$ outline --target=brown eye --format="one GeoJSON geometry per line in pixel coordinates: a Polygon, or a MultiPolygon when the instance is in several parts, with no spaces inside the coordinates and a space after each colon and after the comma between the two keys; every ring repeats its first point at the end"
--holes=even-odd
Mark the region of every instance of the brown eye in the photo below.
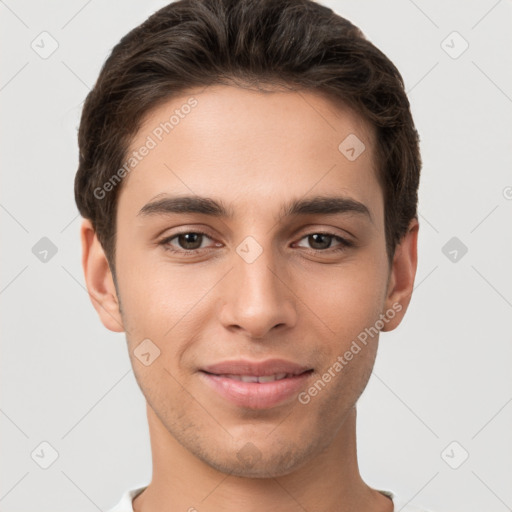
{"type": "Polygon", "coordinates": [[[330,253],[340,252],[354,246],[353,242],[345,239],[337,235],[329,233],[312,233],[303,237],[299,242],[297,246],[312,250],[313,251],[320,251],[330,253]]]}
{"type": "Polygon", "coordinates": [[[316,233],[308,236],[308,241],[311,247],[312,248],[318,250],[327,249],[330,247],[333,237],[333,236],[325,234],[320,233],[316,233]]]}
{"type": "Polygon", "coordinates": [[[171,252],[185,254],[200,250],[205,249],[208,243],[213,240],[206,234],[201,232],[182,232],[166,238],[159,243],[167,250],[171,252]]]}
{"type": "Polygon", "coordinates": [[[203,235],[199,233],[185,233],[177,236],[178,243],[181,248],[189,250],[192,250],[200,248],[203,240],[203,235]]]}

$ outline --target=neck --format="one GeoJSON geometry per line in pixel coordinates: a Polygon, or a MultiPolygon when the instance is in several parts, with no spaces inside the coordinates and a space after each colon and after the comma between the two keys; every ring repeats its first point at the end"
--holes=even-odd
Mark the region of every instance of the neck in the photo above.
{"type": "Polygon", "coordinates": [[[294,512],[298,510],[324,510],[340,512],[355,510],[390,512],[394,509],[391,500],[365,484],[359,473],[356,448],[356,409],[352,409],[333,441],[325,450],[291,473],[274,478],[241,478],[220,472],[206,464],[188,451],[171,435],[148,404],[147,409],[153,461],[153,478],[146,490],[133,500],[134,512],[156,512],[163,509],[171,512],[187,510],[193,511],[228,512],[243,510],[250,512],[268,509],[278,512],[294,512]]]}

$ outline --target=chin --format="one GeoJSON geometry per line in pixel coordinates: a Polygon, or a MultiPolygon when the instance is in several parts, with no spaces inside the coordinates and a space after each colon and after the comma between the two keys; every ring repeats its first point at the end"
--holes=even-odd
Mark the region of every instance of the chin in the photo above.
{"type": "Polygon", "coordinates": [[[225,451],[222,452],[222,457],[216,457],[220,454],[206,453],[195,453],[200,459],[214,469],[223,473],[232,476],[243,478],[275,478],[284,476],[293,472],[308,462],[313,455],[314,447],[310,445],[300,447],[294,446],[287,449],[275,446],[266,450],[260,450],[252,443],[249,441],[231,456],[225,451]]]}

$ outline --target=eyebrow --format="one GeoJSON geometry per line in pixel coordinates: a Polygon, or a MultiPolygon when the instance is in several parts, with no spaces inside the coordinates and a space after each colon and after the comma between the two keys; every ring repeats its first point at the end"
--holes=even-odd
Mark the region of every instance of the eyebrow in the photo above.
{"type": "MultiPolygon", "coordinates": [[[[232,218],[234,213],[222,203],[211,198],[195,196],[165,196],[160,199],[151,201],[142,207],[137,216],[169,215],[175,213],[195,213],[218,217],[232,218]]],[[[317,196],[312,198],[293,200],[282,208],[281,215],[285,217],[290,217],[304,215],[329,215],[353,213],[368,217],[369,220],[373,222],[371,214],[367,206],[360,202],[351,198],[340,196],[317,196]]]]}
{"type": "Polygon", "coordinates": [[[151,201],[142,207],[137,216],[142,216],[163,215],[175,213],[196,213],[219,217],[231,217],[232,215],[223,204],[207,197],[189,196],[166,196],[161,199],[151,201]]]}

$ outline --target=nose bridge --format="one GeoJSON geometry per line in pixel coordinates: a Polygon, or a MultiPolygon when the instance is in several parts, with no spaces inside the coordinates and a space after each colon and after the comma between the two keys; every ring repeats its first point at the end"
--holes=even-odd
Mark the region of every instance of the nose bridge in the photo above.
{"type": "Polygon", "coordinates": [[[259,304],[270,304],[276,301],[277,297],[280,293],[279,287],[276,282],[277,277],[274,268],[274,258],[269,254],[270,250],[263,253],[254,261],[250,263],[242,259],[236,263],[235,274],[239,278],[238,297],[242,298],[247,301],[249,305],[254,302],[253,306],[259,304]]]}
{"type": "Polygon", "coordinates": [[[223,297],[223,307],[220,319],[226,328],[236,326],[245,331],[252,337],[256,338],[264,336],[271,329],[279,325],[292,326],[295,322],[295,309],[290,291],[283,283],[276,270],[278,266],[277,257],[271,247],[263,247],[252,237],[247,237],[236,249],[236,254],[233,254],[233,271],[228,274],[231,282],[228,293],[223,297]]]}

